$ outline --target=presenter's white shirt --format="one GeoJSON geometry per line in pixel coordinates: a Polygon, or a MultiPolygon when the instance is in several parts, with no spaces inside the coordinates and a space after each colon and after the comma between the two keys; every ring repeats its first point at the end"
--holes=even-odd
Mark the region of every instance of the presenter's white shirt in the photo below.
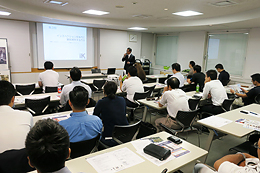
{"type": "Polygon", "coordinates": [[[64,86],[62,90],[60,101],[61,104],[65,106],[67,102],[69,99],[69,95],[70,91],[72,91],[75,86],[81,86],[85,88],[88,92],[89,93],[89,97],[90,99],[92,95],[92,91],[91,89],[88,85],[83,83],[79,81],[72,81],[72,83],[64,86]]]}
{"type": "Polygon", "coordinates": [[[41,81],[43,85],[43,89],[45,92],[45,88],[46,86],[53,87],[58,86],[59,74],[56,72],[50,69],[48,70],[47,70],[39,74],[39,81],[41,81]]]}
{"type": "Polygon", "coordinates": [[[167,110],[169,115],[170,116],[175,118],[179,110],[184,111],[189,111],[188,98],[186,94],[183,90],[179,89],[174,89],[166,91],[165,91],[163,95],[162,96],[161,100],[159,101],[162,105],[166,105],[167,106],[167,110]]]}
{"type": "Polygon", "coordinates": [[[127,99],[132,102],[134,102],[133,98],[136,91],[137,92],[144,92],[143,84],[139,77],[133,76],[129,78],[124,81],[122,87],[122,91],[127,93],[127,99]]]}
{"type": "Polygon", "coordinates": [[[203,98],[201,99],[206,99],[210,93],[212,101],[213,105],[217,106],[221,106],[224,100],[229,98],[227,96],[226,90],[222,84],[219,80],[212,80],[209,82],[205,83],[205,85],[203,89],[203,98]]]}
{"type": "Polygon", "coordinates": [[[30,130],[33,125],[33,120],[32,115],[28,112],[16,110],[7,105],[3,105],[1,106],[0,107],[0,153],[1,153],[7,150],[14,149],[20,149],[25,148],[25,141],[27,134],[30,130]]]}
{"type": "MultiPolygon", "coordinates": [[[[179,81],[180,82],[179,87],[183,87],[184,85],[185,79],[183,75],[179,72],[178,72],[174,74],[168,79],[173,78],[171,77],[176,77],[179,81]]],[[[165,83],[167,86],[167,82],[168,78],[166,81],[165,79],[165,83]]]]}

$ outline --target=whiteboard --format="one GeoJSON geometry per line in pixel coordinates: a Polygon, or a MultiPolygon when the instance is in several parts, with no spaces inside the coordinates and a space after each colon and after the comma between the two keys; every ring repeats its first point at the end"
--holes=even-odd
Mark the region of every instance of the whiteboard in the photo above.
{"type": "Polygon", "coordinates": [[[117,31],[100,29],[100,68],[103,69],[110,68],[108,67],[123,68],[124,66],[124,62],[122,62],[122,58],[127,48],[128,36],[127,32],[123,31],[117,31]]]}

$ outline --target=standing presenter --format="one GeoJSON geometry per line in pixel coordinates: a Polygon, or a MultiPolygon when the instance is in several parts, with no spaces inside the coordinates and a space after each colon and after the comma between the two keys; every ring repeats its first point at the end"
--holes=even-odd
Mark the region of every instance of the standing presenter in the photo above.
{"type": "Polygon", "coordinates": [[[130,47],[128,48],[127,49],[127,50],[122,59],[122,61],[125,61],[124,69],[126,70],[126,75],[128,72],[128,68],[129,68],[131,65],[132,67],[135,62],[135,57],[136,56],[132,55],[131,51],[132,53],[132,49],[130,47]]]}

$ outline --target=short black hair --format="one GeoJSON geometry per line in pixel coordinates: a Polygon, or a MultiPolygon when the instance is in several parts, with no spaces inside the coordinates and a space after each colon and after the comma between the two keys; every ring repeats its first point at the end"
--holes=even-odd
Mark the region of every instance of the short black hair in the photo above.
{"type": "Polygon", "coordinates": [[[216,70],[208,70],[206,73],[207,77],[210,77],[212,81],[213,80],[216,80],[217,78],[217,74],[216,70]]]}
{"type": "Polygon", "coordinates": [[[13,96],[15,96],[16,92],[15,88],[14,87],[10,82],[2,80],[1,82],[0,80],[0,105],[9,105],[9,103],[10,103],[13,96]]]}
{"type": "Polygon", "coordinates": [[[132,52],[132,50],[129,46],[128,49],[127,47],[128,51],[132,52]]]}
{"type": "Polygon", "coordinates": [[[104,86],[104,92],[107,96],[108,98],[113,99],[115,98],[117,89],[117,84],[116,83],[112,81],[108,81],[104,86]]]}
{"type": "Polygon", "coordinates": [[[173,78],[169,78],[167,81],[167,86],[169,87],[170,85],[172,89],[180,88],[179,87],[180,83],[178,79],[175,77],[171,77],[173,78]]]}
{"type": "Polygon", "coordinates": [[[54,68],[53,67],[53,63],[51,61],[47,61],[44,63],[44,67],[46,70],[54,68]]]}
{"type": "Polygon", "coordinates": [[[201,66],[199,65],[195,65],[193,68],[193,70],[197,72],[197,73],[201,72],[201,66]]]}
{"type": "Polygon", "coordinates": [[[81,78],[81,72],[79,68],[77,67],[73,67],[70,71],[70,76],[73,81],[79,81],[81,78]]]}
{"type": "Polygon", "coordinates": [[[81,86],[75,86],[71,92],[69,94],[69,99],[75,109],[82,110],[80,109],[85,109],[88,103],[89,95],[88,91],[83,87],[81,86]]]}
{"type": "Polygon", "coordinates": [[[172,70],[176,69],[174,70],[178,71],[181,71],[181,67],[179,63],[173,63],[172,66],[172,70]]]}
{"type": "Polygon", "coordinates": [[[223,65],[222,64],[218,64],[214,67],[217,69],[222,69],[220,70],[224,69],[223,65]]]}
{"type": "Polygon", "coordinates": [[[193,68],[195,66],[195,62],[194,61],[190,61],[189,63],[193,68]]]}
{"type": "Polygon", "coordinates": [[[26,138],[25,145],[30,161],[30,162],[35,168],[41,172],[54,172],[64,167],[66,159],[69,155],[69,144],[70,146],[69,136],[66,130],[57,122],[51,119],[43,119],[45,120],[40,120],[36,122],[36,123],[29,132],[26,138]]]}
{"type": "Polygon", "coordinates": [[[130,66],[128,69],[129,74],[132,76],[137,76],[137,70],[134,66],[130,66]]]}
{"type": "Polygon", "coordinates": [[[252,81],[258,81],[256,82],[260,83],[260,74],[258,73],[254,73],[256,74],[251,75],[252,81]]]}

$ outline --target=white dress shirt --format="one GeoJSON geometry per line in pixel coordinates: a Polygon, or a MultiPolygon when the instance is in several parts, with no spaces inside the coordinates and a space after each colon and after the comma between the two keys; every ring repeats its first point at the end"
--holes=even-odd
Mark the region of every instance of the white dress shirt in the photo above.
{"type": "Polygon", "coordinates": [[[1,153],[7,150],[14,149],[20,149],[25,148],[25,141],[27,134],[30,130],[33,125],[33,120],[32,116],[29,112],[16,110],[12,109],[10,106],[6,105],[2,105],[1,107],[0,105],[0,153],[1,153]]]}
{"type": "Polygon", "coordinates": [[[204,99],[208,98],[208,94],[212,95],[211,96],[213,105],[217,106],[221,106],[224,100],[229,98],[227,96],[226,90],[223,86],[221,82],[218,80],[212,80],[210,81],[205,83],[205,85],[203,89],[203,95],[202,99],[204,99]]]}
{"type": "Polygon", "coordinates": [[[132,102],[134,102],[133,98],[136,91],[137,92],[144,92],[143,84],[139,77],[133,76],[125,80],[124,81],[122,87],[122,91],[127,93],[127,99],[132,102]]]}
{"type": "Polygon", "coordinates": [[[59,74],[51,69],[49,69],[39,74],[39,80],[37,81],[41,81],[43,85],[43,91],[45,91],[45,87],[47,86],[52,87],[58,86],[59,74]]]}
{"type": "Polygon", "coordinates": [[[69,95],[70,91],[72,91],[75,86],[81,86],[85,88],[88,92],[89,93],[89,97],[90,99],[92,95],[92,91],[91,89],[88,85],[83,83],[79,81],[72,81],[72,83],[64,86],[62,90],[60,101],[61,104],[65,106],[67,102],[69,99],[69,95]]]}
{"type": "MultiPolygon", "coordinates": [[[[183,87],[184,85],[185,79],[183,75],[179,72],[178,72],[174,74],[168,79],[173,78],[171,77],[176,77],[179,81],[180,82],[179,87],[183,87]]],[[[168,78],[166,81],[165,79],[165,83],[167,86],[167,82],[168,78]]]]}

